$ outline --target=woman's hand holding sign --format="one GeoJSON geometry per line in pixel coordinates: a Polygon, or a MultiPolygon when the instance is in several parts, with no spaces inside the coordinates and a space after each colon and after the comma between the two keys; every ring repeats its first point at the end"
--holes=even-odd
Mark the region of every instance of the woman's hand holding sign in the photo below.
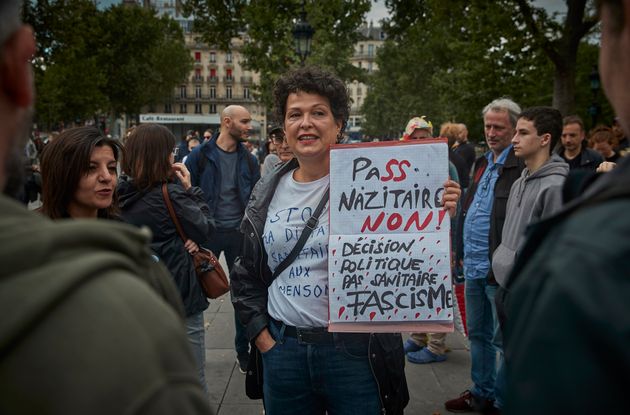
{"type": "Polygon", "coordinates": [[[450,217],[455,217],[457,210],[457,204],[459,199],[461,195],[461,189],[460,185],[456,182],[449,179],[444,184],[444,191],[442,201],[442,205],[448,213],[450,217]]]}

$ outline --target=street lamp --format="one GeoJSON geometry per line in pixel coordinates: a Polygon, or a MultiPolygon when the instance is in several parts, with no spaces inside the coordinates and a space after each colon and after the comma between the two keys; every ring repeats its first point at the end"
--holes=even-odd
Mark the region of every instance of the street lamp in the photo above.
{"type": "Polygon", "coordinates": [[[295,25],[292,31],[294,39],[296,52],[300,58],[301,66],[304,66],[305,61],[310,52],[311,46],[311,42],[314,32],[314,30],[306,19],[306,14],[304,0],[302,2],[302,10],[300,14],[300,20],[295,25]]]}
{"type": "Polygon", "coordinates": [[[596,125],[597,119],[600,111],[600,107],[598,103],[598,92],[600,88],[600,79],[597,67],[597,65],[593,65],[591,73],[589,75],[590,87],[592,94],[592,102],[588,109],[588,112],[591,117],[591,122],[593,128],[596,125]]]}

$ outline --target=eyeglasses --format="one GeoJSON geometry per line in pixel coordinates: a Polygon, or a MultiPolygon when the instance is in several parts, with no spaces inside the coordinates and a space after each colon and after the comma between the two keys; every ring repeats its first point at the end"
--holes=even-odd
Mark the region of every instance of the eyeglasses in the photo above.
{"type": "Polygon", "coordinates": [[[285,136],[282,134],[276,134],[274,133],[270,135],[271,140],[277,145],[281,145],[284,141],[285,140],[285,136]]]}
{"type": "Polygon", "coordinates": [[[172,155],[176,157],[178,155],[179,151],[179,147],[174,147],[172,151],[172,155]]]}
{"type": "Polygon", "coordinates": [[[204,139],[210,139],[211,137],[211,135],[204,135],[204,139]]]}

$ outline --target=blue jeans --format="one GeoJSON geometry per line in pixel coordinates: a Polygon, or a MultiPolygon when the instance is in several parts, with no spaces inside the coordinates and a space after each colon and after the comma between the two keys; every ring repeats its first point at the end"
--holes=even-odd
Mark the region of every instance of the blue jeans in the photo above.
{"type": "MultiPolygon", "coordinates": [[[[217,229],[215,233],[206,245],[218,258],[222,251],[225,255],[228,272],[232,269],[235,259],[241,254],[243,240],[243,236],[238,229],[217,229]]],[[[245,328],[240,322],[235,312],[234,316],[235,328],[235,350],[239,357],[246,357],[249,353],[249,341],[246,334],[245,328]]]]}
{"type": "Polygon", "coordinates": [[[205,375],[205,347],[204,324],[203,312],[192,315],[186,318],[186,330],[188,339],[192,349],[196,364],[201,385],[202,385],[207,395],[208,391],[205,375]]]}
{"type": "MultiPolygon", "coordinates": [[[[496,395],[501,389],[496,387],[498,382],[504,382],[503,369],[497,378],[497,352],[501,350],[502,341],[494,335],[500,330],[496,311],[495,300],[497,285],[490,285],[485,279],[467,279],[465,283],[466,311],[466,316],[471,355],[471,378],[474,384],[470,391],[476,398],[493,400],[497,399],[496,395]],[[500,341],[499,347],[494,343],[495,339],[500,341]]],[[[497,406],[501,405],[502,401],[499,397],[497,406]]],[[[502,351],[501,354],[501,362],[499,366],[502,367],[502,351]]]]}
{"type": "Polygon", "coordinates": [[[279,327],[274,323],[270,323],[269,331],[277,343],[263,355],[264,402],[266,415],[322,415],[326,413],[330,415],[362,415],[379,414],[381,410],[378,388],[370,367],[367,355],[368,349],[368,337],[344,334],[334,334],[334,341],[329,344],[302,344],[295,337],[284,336],[284,325],[279,327]]]}

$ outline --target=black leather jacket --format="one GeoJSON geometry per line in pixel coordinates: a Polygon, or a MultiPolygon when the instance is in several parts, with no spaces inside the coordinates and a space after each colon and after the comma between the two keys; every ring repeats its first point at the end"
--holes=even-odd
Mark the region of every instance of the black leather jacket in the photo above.
{"type": "MultiPolygon", "coordinates": [[[[267,264],[267,254],[263,246],[261,235],[263,231],[269,205],[281,177],[298,166],[297,160],[293,159],[288,163],[277,166],[257,183],[252,193],[240,228],[244,235],[244,244],[241,256],[237,258],[230,273],[232,302],[241,322],[245,325],[248,338],[253,341],[257,336],[269,323],[269,316],[267,311],[268,289],[272,282],[272,273],[267,264]]],[[[408,390],[404,370],[405,363],[402,339],[400,333],[391,334],[370,334],[369,349],[369,360],[379,391],[384,414],[402,414],[409,400],[408,390]]],[[[262,366],[254,369],[262,374],[262,366]]]]}

